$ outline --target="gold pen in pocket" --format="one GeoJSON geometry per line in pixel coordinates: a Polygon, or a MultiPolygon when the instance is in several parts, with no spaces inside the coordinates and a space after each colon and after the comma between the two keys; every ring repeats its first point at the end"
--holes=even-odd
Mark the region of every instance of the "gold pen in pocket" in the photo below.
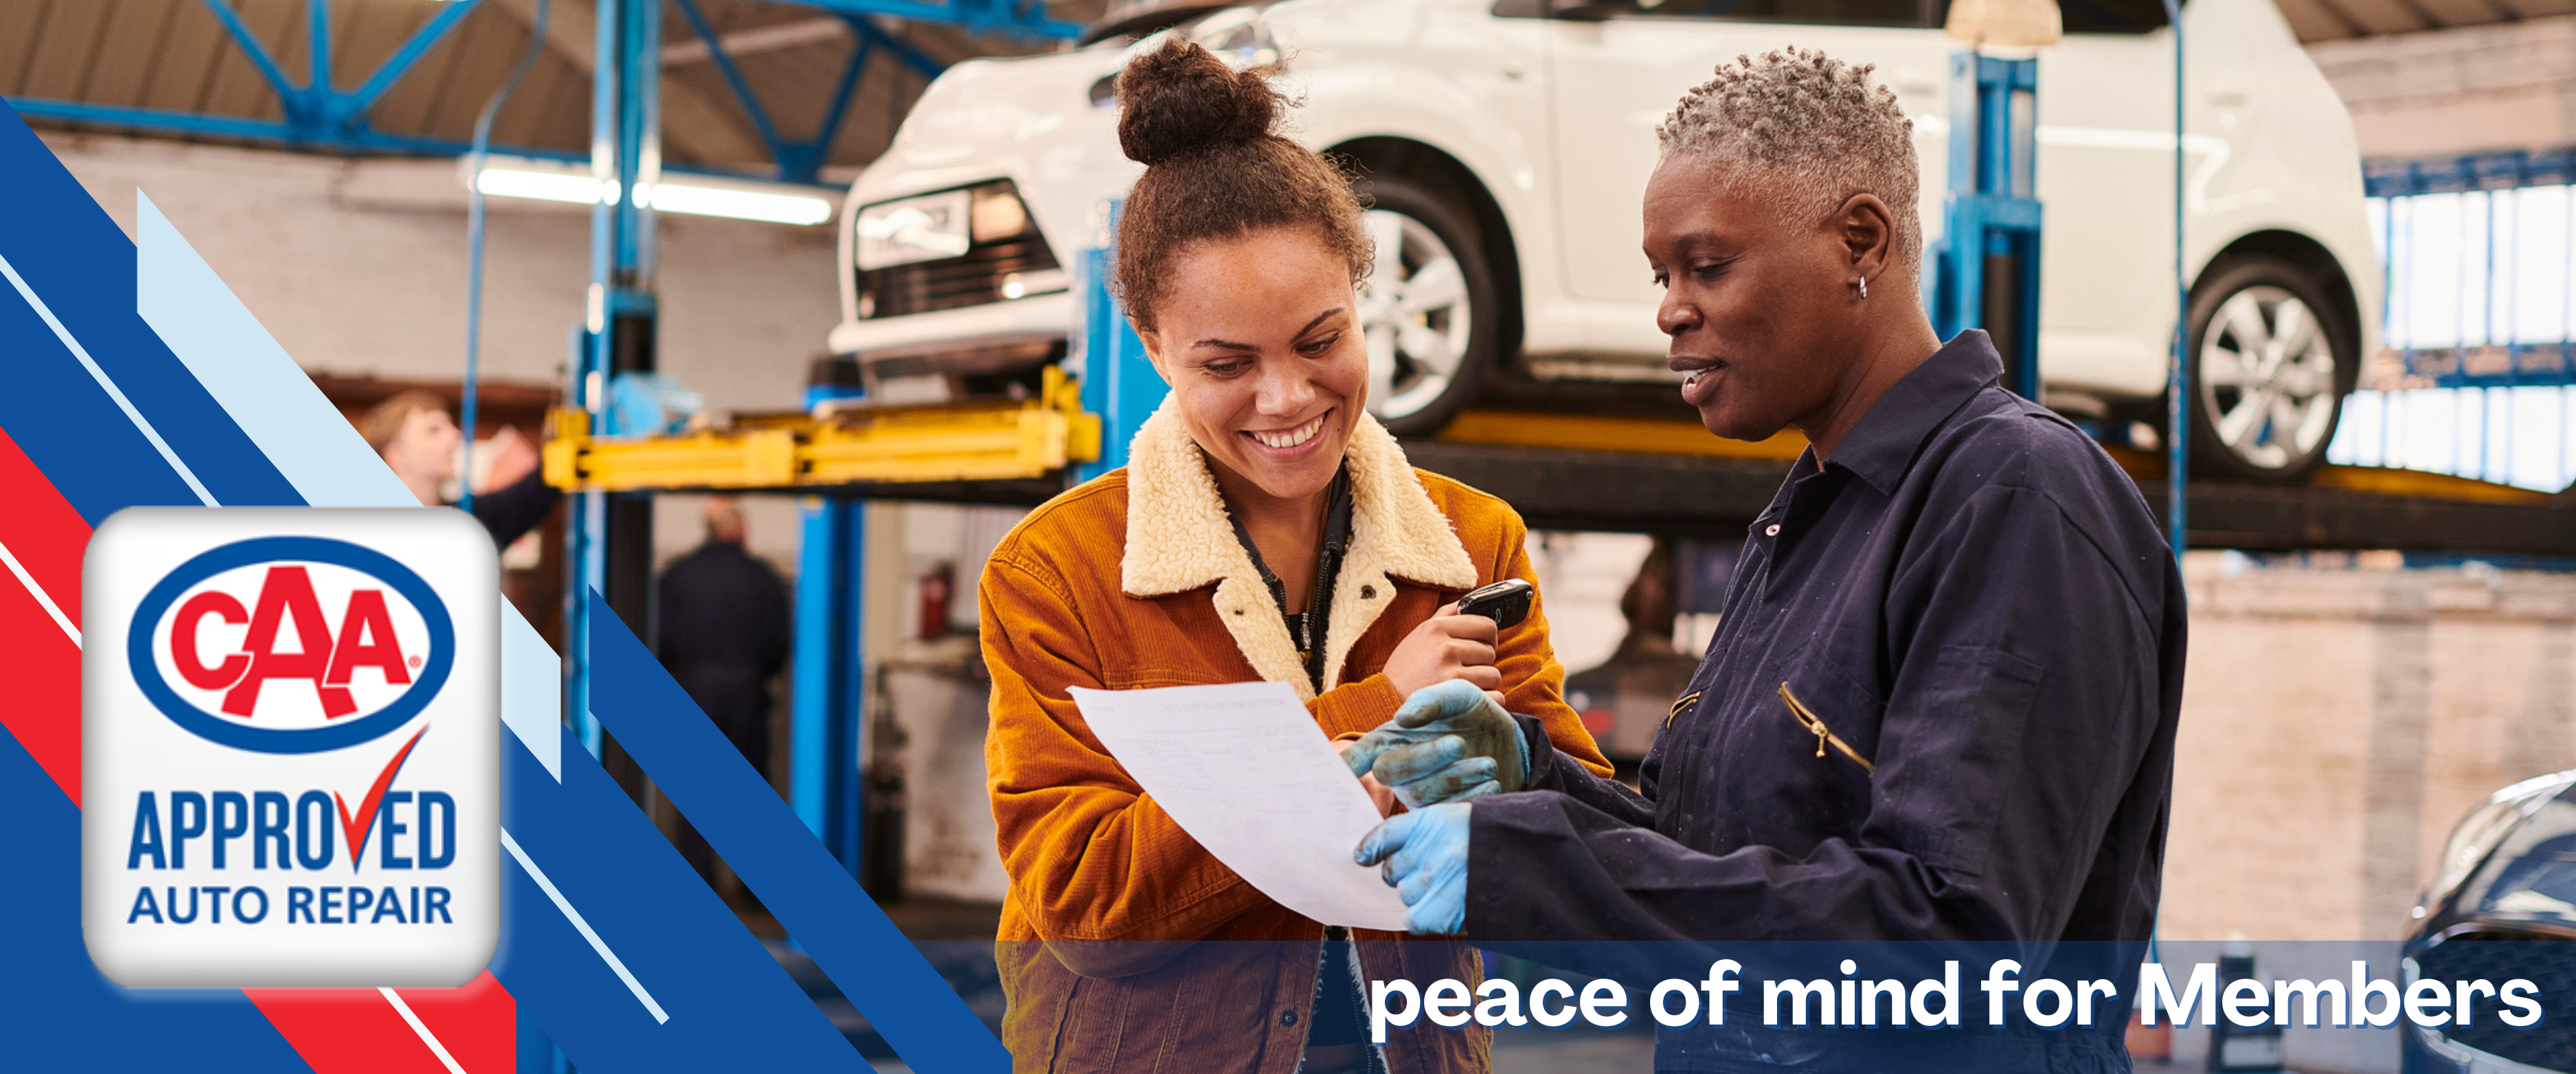
{"type": "Polygon", "coordinates": [[[1829,742],[1834,748],[1860,765],[1867,771],[1874,772],[1875,765],[1829,729],[1822,719],[1795,697],[1784,680],[1778,691],[1790,714],[1807,730],[1813,733],[1817,738],[1816,758],[1826,758],[1826,746],[1829,742]]]}
{"type": "Polygon", "coordinates": [[[1681,712],[1688,708],[1702,696],[1702,691],[1694,691],[1677,700],[1672,706],[1663,725],[1668,728],[1681,712]]]}

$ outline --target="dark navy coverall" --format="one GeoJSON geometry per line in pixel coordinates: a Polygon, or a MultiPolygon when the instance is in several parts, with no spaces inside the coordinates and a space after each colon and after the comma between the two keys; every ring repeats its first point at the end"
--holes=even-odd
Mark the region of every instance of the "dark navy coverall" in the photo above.
{"type": "Polygon", "coordinates": [[[1963,980],[1969,1029],[1918,1035],[1762,1028],[1757,1019],[1730,1019],[1726,1030],[1663,1031],[1658,1069],[1888,1069],[1877,1045],[1982,1047],[1962,1064],[1910,1050],[1906,1069],[2127,1070],[2118,1035],[2156,909],[2184,663],[2185,599],[2175,560],[2136,486],[2087,436],[2056,415],[1997,386],[2001,363],[1984,333],[1970,330],[1946,345],[1878,400],[1820,469],[1810,450],[1751,529],[1714,641],[1642,767],[1642,795],[1555,756],[1537,722],[1524,718],[1533,790],[1476,799],[1472,811],[1466,930],[1481,940],[2018,940],[2035,975],[2058,941],[2111,941],[2121,967],[2087,975],[2120,981],[2120,1000],[2092,1030],[1981,1032],[1986,999],[1963,980]],[[1828,744],[1781,697],[1783,685],[1873,770],[1828,744]]]}

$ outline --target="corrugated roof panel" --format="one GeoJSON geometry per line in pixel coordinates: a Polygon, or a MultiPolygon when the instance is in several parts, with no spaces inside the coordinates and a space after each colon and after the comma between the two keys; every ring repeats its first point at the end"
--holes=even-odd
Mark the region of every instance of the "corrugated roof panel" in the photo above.
{"type": "Polygon", "coordinates": [[[331,35],[332,85],[344,90],[353,90],[362,85],[417,29],[437,13],[442,4],[423,2],[378,2],[333,4],[331,11],[331,35]]]}
{"type": "Polygon", "coordinates": [[[2276,5],[2298,38],[2303,41],[2331,39],[2352,36],[2360,29],[2342,14],[2327,0],[2276,0],[2276,5]]]}
{"type": "Polygon", "coordinates": [[[234,49],[229,38],[211,13],[201,3],[168,0],[170,18],[147,66],[140,106],[169,111],[192,112],[199,110],[220,53],[234,49]]]}
{"type": "MultiPolygon", "coordinates": [[[[275,121],[284,114],[276,93],[201,0],[0,0],[0,94],[275,121]]],[[[529,0],[491,0],[470,13],[377,102],[368,119],[377,131],[458,141],[468,139],[476,114],[527,45],[529,0]]],[[[802,5],[761,0],[698,0],[717,38],[753,34],[736,60],[786,138],[807,139],[821,120],[855,37],[834,28],[834,16],[802,5]]],[[[578,42],[558,33],[496,126],[496,142],[579,153],[589,138],[590,77],[578,42]]],[[[758,151],[737,101],[712,64],[702,58],[669,67],[670,84],[687,89],[666,96],[666,158],[675,164],[751,165],[758,151]],[[725,160],[699,160],[693,155],[713,152],[725,160]]],[[[442,8],[430,0],[330,0],[333,82],[342,91],[356,89],[442,8]]],[[[873,58],[828,162],[844,169],[874,159],[921,90],[922,78],[882,51],[873,58]]],[[[294,85],[309,77],[307,0],[218,0],[234,9],[294,85]]],[[[1043,48],[1044,43],[977,38],[945,25],[880,18],[875,24],[941,61],[1043,48]]],[[[674,7],[666,13],[665,45],[703,49],[696,33],[674,7]]],[[[568,26],[589,23],[591,0],[554,0],[555,15],[568,26]]],[[[1101,0],[1050,5],[1058,18],[1079,20],[1096,14],[1101,0]]]]}
{"type": "Polygon", "coordinates": [[[105,3],[71,3],[55,2],[38,32],[21,83],[21,92],[29,96],[56,98],[79,98],[101,43],[100,29],[107,20],[112,5],[105,3]]]}
{"type": "Polygon", "coordinates": [[[20,3],[0,4],[0,94],[20,95],[20,82],[34,53],[37,38],[54,0],[26,0],[20,3]]]}
{"type": "MultiPolygon", "coordinates": [[[[200,101],[188,110],[201,113],[271,120],[280,119],[284,113],[276,92],[228,35],[217,55],[200,101]]],[[[271,55],[291,85],[302,80],[304,6],[294,0],[240,0],[236,7],[240,18],[271,55]]]]}
{"type": "MultiPolygon", "coordinates": [[[[581,149],[587,141],[587,101],[592,81],[557,56],[543,55],[536,62],[495,121],[493,137],[495,143],[534,146],[572,151],[581,149]],[[567,87],[581,101],[567,114],[559,105],[567,87]]],[[[477,116],[488,99],[489,90],[474,103],[477,116]]]]}
{"type": "Polygon", "coordinates": [[[77,99],[108,105],[131,107],[142,105],[154,65],[158,62],[174,14],[170,0],[105,0],[113,9],[102,29],[98,56],[77,99]]]}
{"type": "Polygon", "coordinates": [[[509,17],[487,2],[470,12],[437,43],[383,96],[369,114],[375,129],[393,133],[411,133],[419,131],[447,89],[453,69],[457,66],[464,42],[475,40],[478,33],[488,31],[497,23],[508,37],[516,38],[509,47],[524,47],[526,35],[509,17]]]}

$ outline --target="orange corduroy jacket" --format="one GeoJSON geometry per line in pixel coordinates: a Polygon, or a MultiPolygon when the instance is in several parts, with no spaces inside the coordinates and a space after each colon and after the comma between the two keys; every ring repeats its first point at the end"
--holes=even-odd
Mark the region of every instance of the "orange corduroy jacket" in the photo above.
{"type": "MultiPolygon", "coordinates": [[[[1322,926],[1275,903],[1201,848],[1123,770],[1085,725],[1067,688],[1129,689],[1266,680],[1291,682],[1328,738],[1365,732],[1390,718],[1402,699],[1379,670],[1405,635],[1442,605],[1482,583],[1531,575],[1520,518],[1497,498],[1411,467],[1384,428],[1364,418],[1347,451],[1353,498],[1352,543],[1338,575],[1326,637],[1327,690],[1315,696],[1273,598],[1238,541],[1204,458],[1166,406],[1134,438],[1129,466],[1063,494],[1032,513],[995,548],[979,583],[982,641],[993,684],[986,757],[1000,852],[1011,880],[996,950],[1009,1003],[1003,1036],[1019,1071],[1293,1072],[1300,1064],[1316,987],[1322,926]]],[[[1606,775],[1609,767],[1561,694],[1563,672],[1551,650],[1542,608],[1500,634],[1497,659],[1510,709],[1541,718],[1558,748],[1606,775]]],[[[1463,943],[1355,930],[1362,978],[1479,981],[1477,952],[1463,943]]],[[[1440,1028],[1424,1020],[1389,1033],[1386,1061],[1393,1074],[1488,1070],[1489,1030],[1440,1028]]]]}

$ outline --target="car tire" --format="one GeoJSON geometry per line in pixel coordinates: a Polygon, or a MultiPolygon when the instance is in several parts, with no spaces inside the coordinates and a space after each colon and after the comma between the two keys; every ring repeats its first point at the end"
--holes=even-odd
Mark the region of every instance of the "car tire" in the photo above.
{"type": "Polygon", "coordinates": [[[1365,178],[1357,185],[1367,200],[1363,223],[1375,246],[1375,268],[1360,292],[1361,319],[1370,354],[1369,410],[1397,435],[1425,435],[1439,430],[1476,394],[1501,349],[1501,301],[1482,237],[1469,215],[1421,185],[1399,176],[1365,178]]]}
{"type": "Polygon", "coordinates": [[[2192,298],[2187,372],[2193,471],[2207,476],[2275,482],[2300,481],[2322,464],[2336,428],[2344,394],[2355,381],[2359,362],[2357,333],[2309,273],[2289,261],[2266,255],[2224,260],[2205,273],[2192,298]]]}

